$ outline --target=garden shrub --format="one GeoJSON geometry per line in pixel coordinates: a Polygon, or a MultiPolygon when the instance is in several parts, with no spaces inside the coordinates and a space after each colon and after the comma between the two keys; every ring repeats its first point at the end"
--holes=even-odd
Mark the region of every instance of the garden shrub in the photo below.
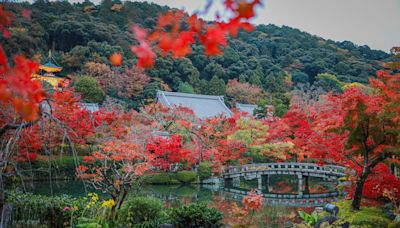
{"type": "Polygon", "coordinates": [[[341,202],[335,203],[339,208],[339,212],[338,216],[350,222],[350,224],[356,226],[387,227],[391,221],[383,212],[380,208],[374,207],[363,207],[358,211],[351,211],[351,201],[347,200],[341,202]]]}
{"type": "Polygon", "coordinates": [[[212,166],[210,162],[202,162],[201,164],[200,162],[198,169],[198,173],[200,180],[204,180],[210,178],[212,175],[212,166]]]}
{"type": "Polygon", "coordinates": [[[81,205],[81,202],[77,199],[65,195],[52,197],[40,195],[36,195],[29,193],[21,194],[23,193],[10,193],[6,195],[6,202],[12,204],[13,208],[12,210],[11,227],[65,227],[66,224],[69,224],[71,214],[63,209],[72,205],[81,205]]]}
{"type": "Polygon", "coordinates": [[[191,183],[197,180],[197,174],[195,172],[191,171],[188,171],[184,170],[176,173],[176,179],[182,183],[191,183]]]}
{"type": "Polygon", "coordinates": [[[178,228],[189,228],[202,227],[207,228],[222,227],[223,225],[221,221],[224,215],[215,208],[208,208],[206,203],[201,203],[199,204],[192,204],[184,205],[179,208],[172,208],[169,213],[169,217],[173,224],[178,228]]]}
{"type": "Polygon", "coordinates": [[[141,227],[145,227],[160,223],[160,218],[162,218],[163,205],[161,200],[155,198],[143,197],[136,197],[128,199],[124,202],[122,207],[118,213],[119,223],[126,225],[129,227],[135,227],[139,226],[141,227]]]}

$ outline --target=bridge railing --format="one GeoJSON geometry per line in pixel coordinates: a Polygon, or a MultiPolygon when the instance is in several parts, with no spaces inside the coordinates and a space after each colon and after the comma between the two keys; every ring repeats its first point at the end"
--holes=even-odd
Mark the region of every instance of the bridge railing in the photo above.
{"type": "Polygon", "coordinates": [[[321,166],[313,163],[259,163],[257,164],[249,164],[241,166],[233,166],[229,167],[225,170],[224,174],[242,173],[246,172],[257,171],[274,170],[278,171],[282,170],[287,171],[297,171],[324,172],[345,173],[345,168],[340,166],[332,165],[325,165],[321,166]]]}

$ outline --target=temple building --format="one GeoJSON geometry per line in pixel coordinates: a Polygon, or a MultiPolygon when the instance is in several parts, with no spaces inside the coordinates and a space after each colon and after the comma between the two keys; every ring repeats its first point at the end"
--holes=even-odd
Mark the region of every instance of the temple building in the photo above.
{"type": "Polygon", "coordinates": [[[32,79],[35,80],[45,81],[52,85],[54,87],[58,87],[60,84],[65,83],[66,79],[68,81],[70,80],[67,78],[58,76],[58,73],[62,71],[62,67],[59,66],[52,62],[54,61],[51,55],[51,52],[49,52],[48,62],[39,66],[39,72],[36,74],[32,74],[32,79]]]}
{"type": "Polygon", "coordinates": [[[231,117],[233,115],[229,108],[225,105],[223,96],[219,96],[203,95],[184,93],[175,92],[157,91],[157,102],[161,103],[166,106],[170,107],[177,106],[181,106],[186,107],[192,109],[196,116],[200,118],[206,118],[215,116],[223,114],[227,117],[231,117]]]}

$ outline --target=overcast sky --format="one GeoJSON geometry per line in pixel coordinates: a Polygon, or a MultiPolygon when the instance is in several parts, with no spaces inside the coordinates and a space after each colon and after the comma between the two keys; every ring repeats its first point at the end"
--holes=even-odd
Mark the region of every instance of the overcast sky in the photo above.
{"type": "MultiPolygon", "coordinates": [[[[327,39],[331,39],[338,41],[349,40],[359,45],[367,44],[372,48],[387,51],[394,46],[400,46],[400,0],[264,0],[264,6],[258,12],[257,17],[253,22],[259,24],[266,24],[270,23],[280,25],[287,25],[327,39]]],[[[149,0],[161,5],[166,5],[178,8],[185,8],[189,13],[193,12],[200,7],[204,6],[205,0],[149,0]]],[[[206,19],[211,19],[215,13],[210,13],[206,19]]],[[[216,3],[221,1],[215,0],[216,3]]]]}
{"type": "MultiPolygon", "coordinates": [[[[264,7],[258,10],[257,16],[252,23],[261,24],[270,24],[285,25],[296,28],[327,39],[338,41],[348,40],[360,45],[368,44],[371,48],[387,51],[394,46],[400,46],[400,0],[264,0],[264,7]]],[[[206,0],[148,0],[148,1],[181,9],[183,8],[190,13],[194,12],[205,5],[206,0]]],[[[216,8],[221,8],[221,0],[215,0],[216,8]]],[[[209,13],[205,19],[214,19],[214,13],[209,13]]],[[[102,0],[91,0],[97,3],[102,0]]]]}

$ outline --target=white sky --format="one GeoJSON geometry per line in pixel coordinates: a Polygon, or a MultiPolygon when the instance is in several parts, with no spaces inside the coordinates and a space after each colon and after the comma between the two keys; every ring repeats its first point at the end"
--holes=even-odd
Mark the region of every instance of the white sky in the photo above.
{"type": "MultiPolygon", "coordinates": [[[[263,0],[265,6],[257,11],[257,18],[252,22],[258,24],[268,24],[285,25],[296,28],[321,37],[338,41],[348,40],[360,45],[368,44],[371,48],[387,51],[394,46],[400,46],[400,0],[263,0]]],[[[181,9],[183,8],[190,13],[203,8],[207,0],[148,0],[148,1],[181,9]]],[[[215,0],[215,7],[221,9],[221,4],[222,0],[215,0]]],[[[214,13],[210,13],[204,17],[210,20],[214,18],[214,13]]],[[[91,0],[97,3],[102,0],[91,0]]]]}

